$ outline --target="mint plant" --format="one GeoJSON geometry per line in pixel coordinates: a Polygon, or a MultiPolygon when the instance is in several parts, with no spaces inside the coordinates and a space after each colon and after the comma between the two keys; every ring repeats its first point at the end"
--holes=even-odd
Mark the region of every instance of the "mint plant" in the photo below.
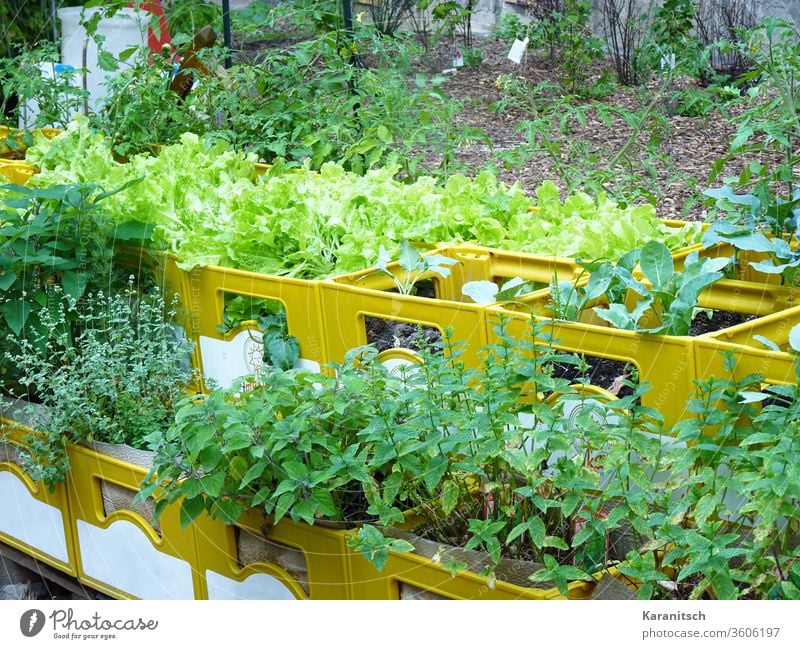
{"type": "MultiPolygon", "coordinates": [[[[653,514],[650,520],[653,532],[669,548],[663,558],[665,567],[675,569],[675,585],[685,597],[698,598],[708,593],[719,599],[755,598],[772,599],[796,599],[800,594],[800,574],[796,536],[797,509],[800,502],[800,475],[795,468],[800,445],[798,434],[798,390],[796,385],[763,385],[763,376],[751,375],[738,379],[713,377],[698,383],[696,397],[688,404],[693,417],[678,424],[674,431],[678,445],[663,456],[662,469],[668,477],[660,488],[675,495],[663,504],[663,515],[653,514]]],[[[726,369],[731,373],[736,365],[733,354],[726,352],[726,369]]],[[[660,588],[651,582],[647,592],[660,588]]]]}
{"type": "Polygon", "coordinates": [[[419,367],[394,374],[377,361],[374,348],[354,349],[333,377],[304,371],[269,369],[250,392],[233,389],[186,401],[167,435],[141,497],[157,496],[160,513],[169,502],[180,502],[185,524],[204,511],[234,523],[244,507],[260,507],[277,523],[285,516],[311,524],[320,516],[350,525],[369,522],[350,542],[380,568],[391,552],[411,551],[412,545],[391,538],[390,528],[404,524],[408,511],[423,521],[417,532],[435,541],[485,550],[489,561],[485,573],[490,580],[503,556],[558,563],[556,582],[563,587],[565,578],[587,578],[609,562],[608,538],[628,518],[641,515],[643,498],[649,498],[647,463],[652,456],[652,437],[642,432],[658,428],[657,420],[634,404],[643,387],[626,399],[605,404],[569,388],[570,381],[552,376],[554,363],[578,360],[551,350],[537,324],[523,342],[511,339],[500,322],[498,344],[486,347],[483,365],[466,369],[458,359],[460,351],[446,332],[445,355],[423,346],[419,367]],[[566,411],[563,403],[577,399],[582,405],[578,412],[566,411]],[[629,494],[632,479],[644,486],[643,494],[629,494]],[[629,466],[638,452],[638,470],[629,466]]]}

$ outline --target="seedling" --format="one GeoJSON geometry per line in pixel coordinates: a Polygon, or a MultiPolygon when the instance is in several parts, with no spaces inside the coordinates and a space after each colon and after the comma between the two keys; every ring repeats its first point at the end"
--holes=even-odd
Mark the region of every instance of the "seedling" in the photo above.
{"type": "Polygon", "coordinates": [[[382,244],[380,247],[375,272],[385,275],[392,280],[398,292],[403,295],[414,295],[416,291],[416,284],[426,275],[432,273],[436,274],[443,278],[449,277],[450,273],[449,267],[459,262],[453,259],[439,254],[423,255],[407,241],[403,240],[400,245],[400,252],[397,262],[402,270],[407,272],[397,274],[389,267],[393,262],[390,254],[382,244]]]}

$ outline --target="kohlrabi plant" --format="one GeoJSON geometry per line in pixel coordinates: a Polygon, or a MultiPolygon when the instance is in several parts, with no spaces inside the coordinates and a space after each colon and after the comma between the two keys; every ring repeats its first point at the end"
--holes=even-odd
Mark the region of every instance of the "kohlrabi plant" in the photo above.
{"type": "MultiPolygon", "coordinates": [[[[746,225],[740,225],[724,220],[717,221],[710,226],[703,235],[702,243],[707,249],[719,243],[726,243],[732,246],[738,258],[740,252],[751,252],[764,255],[763,260],[747,262],[756,271],[770,275],[780,275],[782,283],[795,286],[800,278],[800,252],[791,245],[796,227],[796,220],[800,212],[800,207],[795,206],[795,201],[790,205],[785,203],[784,207],[789,210],[781,224],[777,225],[778,231],[786,233],[769,236],[746,225]]],[[[800,189],[796,194],[800,202],[800,189]]],[[[755,205],[761,203],[756,198],[751,196],[756,201],[755,205]]],[[[743,200],[747,197],[739,197],[743,200]]]]}
{"type": "Polygon", "coordinates": [[[502,285],[486,280],[478,280],[465,283],[462,287],[462,294],[469,298],[474,302],[481,305],[511,301],[534,290],[534,284],[517,277],[505,281],[502,285]]]}
{"type": "Polygon", "coordinates": [[[619,329],[636,330],[645,333],[682,336],[689,333],[700,294],[706,288],[725,276],[721,271],[732,261],[728,257],[711,258],[700,258],[697,251],[693,251],[686,257],[683,270],[676,273],[673,260],[668,248],[659,242],[651,241],[643,247],[639,256],[639,266],[644,277],[650,284],[649,288],[642,286],[631,290],[639,296],[631,311],[625,303],[610,301],[607,308],[594,308],[597,315],[619,329]],[[651,314],[656,320],[655,326],[642,327],[640,320],[646,313],[651,314]]]}
{"type": "Polygon", "coordinates": [[[610,302],[619,302],[623,301],[629,289],[642,296],[647,288],[632,275],[641,251],[637,249],[624,254],[615,265],[610,262],[590,262],[583,265],[585,270],[574,282],[560,281],[555,276],[550,285],[551,308],[556,319],[571,321],[579,321],[582,313],[604,296],[610,302]],[[584,284],[581,280],[586,272],[590,273],[588,279],[584,284]]]}
{"type": "Polygon", "coordinates": [[[449,277],[451,271],[449,267],[458,263],[455,259],[438,254],[431,254],[423,255],[413,246],[405,240],[400,243],[400,252],[397,262],[401,271],[394,271],[390,266],[393,261],[390,254],[382,244],[380,247],[375,272],[390,277],[398,293],[405,295],[415,295],[417,282],[424,279],[426,275],[435,274],[443,278],[449,277]]]}

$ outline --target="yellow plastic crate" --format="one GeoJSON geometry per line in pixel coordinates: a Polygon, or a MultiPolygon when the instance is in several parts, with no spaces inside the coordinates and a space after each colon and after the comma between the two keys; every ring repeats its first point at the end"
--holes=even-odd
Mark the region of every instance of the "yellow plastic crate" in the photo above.
{"type": "Polygon", "coordinates": [[[26,184],[29,180],[36,172],[36,168],[24,162],[12,162],[0,160],[0,184],[12,183],[22,185],[26,184]]]}
{"type": "MultiPolygon", "coordinates": [[[[551,320],[546,297],[536,295],[526,300],[527,306],[507,305],[487,308],[487,337],[494,342],[497,335],[494,329],[501,314],[509,319],[507,332],[516,338],[529,338],[531,316],[537,318],[543,327],[542,332],[553,337],[556,349],[629,363],[636,368],[640,380],[650,383],[650,389],[642,397],[642,405],[657,409],[664,415],[666,426],[672,426],[687,415],[686,406],[694,390],[694,380],[704,375],[698,370],[695,346],[702,337],[651,335],[616,329],[589,310],[584,311],[581,323],[551,320]]],[[[720,280],[701,294],[698,305],[702,308],[717,309],[759,316],[753,323],[758,323],[776,312],[785,312],[796,303],[799,289],[732,280],[720,280]]],[[[718,338],[728,330],[716,333],[718,338]]]]}
{"type": "MultiPolygon", "coordinates": [[[[349,350],[368,344],[367,318],[410,324],[437,330],[443,334],[446,327],[453,328],[453,342],[465,342],[461,359],[472,366],[479,363],[478,351],[487,343],[484,311],[486,307],[475,303],[461,293],[463,285],[471,281],[481,280],[501,282],[516,276],[542,286],[534,295],[544,295],[554,274],[571,280],[581,273],[574,260],[542,257],[469,245],[435,248],[426,254],[438,254],[453,259],[458,263],[449,266],[450,276],[444,278],[434,272],[420,276],[417,287],[424,285],[434,293],[431,298],[397,293],[391,278],[373,268],[319,282],[319,290],[324,322],[328,357],[335,362],[342,362],[349,350]]],[[[381,352],[381,360],[390,363],[415,362],[415,351],[404,347],[394,347],[381,352]]],[[[387,267],[396,277],[403,278],[408,274],[394,261],[387,267]]]]}
{"type": "Polygon", "coordinates": [[[276,526],[270,526],[263,513],[252,510],[246,512],[235,525],[227,525],[204,514],[195,522],[198,553],[205,589],[203,596],[209,599],[348,599],[352,597],[348,568],[347,532],[321,524],[309,525],[285,518],[276,526]]]}
{"type": "Polygon", "coordinates": [[[544,288],[552,281],[574,281],[579,279],[585,272],[574,259],[513,252],[470,244],[461,244],[457,246],[445,247],[434,251],[456,260],[457,264],[450,267],[451,273],[448,278],[437,279],[440,288],[438,298],[459,302],[471,302],[463,294],[461,290],[464,284],[473,281],[491,281],[500,285],[506,280],[519,278],[544,288]]]}
{"type": "MultiPolygon", "coordinates": [[[[484,322],[484,307],[472,304],[398,294],[375,288],[361,288],[334,282],[322,282],[319,287],[319,291],[324,319],[327,354],[331,361],[342,362],[348,351],[368,343],[366,317],[411,324],[444,332],[445,327],[453,327],[453,340],[466,343],[461,359],[473,366],[479,362],[477,351],[487,343],[484,322]]],[[[406,362],[415,360],[415,352],[404,346],[385,350],[380,358],[385,362],[406,362]]]]}
{"type": "Polygon", "coordinates": [[[227,333],[221,333],[217,328],[223,321],[226,296],[239,296],[278,301],[285,311],[288,332],[297,339],[300,347],[300,359],[297,365],[319,372],[328,361],[325,349],[318,289],[318,282],[266,275],[213,266],[198,267],[190,271],[179,271],[172,256],[166,261],[166,276],[176,278],[182,273],[182,306],[187,316],[187,331],[197,346],[197,369],[220,385],[227,386],[238,377],[256,372],[263,362],[263,347],[257,321],[245,321],[227,333]]]}
{"type": "Polygon", "coordinates": [[[178,504],[167,507],[154,527],[146,510],[131,503],[132,498],[140,489],[139,485],[147,473],[147,469],[81,446],[69,445],[68,452],[71,469],[66,483],[70,507],[72,533],[76,544],[78,576],[82,583],[117,599],[194,599],[203,596],[204,584],[197,566],[197,546],[194,526],[181,528],[178,504]]]}
{"type": "MultiPolygon", "coordinates": [[[[435,599],[504,600],[553,600],[565,598],[556,587],[525,587],[497,579],[494,589],[488,586],[486,578],[465,570],[453,576],[450,571],[426,557],[413,553],[400,554],[390,551],[385,568],[380,572],[360,554],[351,550],[350,571],[354,598],[361,600],[435,599]]],[[[588,599],[604,573],[593,575],[595,582],[575,581],[568,585],[568,599],[588,599]]],[[[619,578],[627,583],[632,583],[620,574],[614,566],[607,571],[610,576],[619,578]]],[[[531,567],[530,574],[536,570],[531,567]]]]}
{"type": "MultiPolygon", "coordinates": [[[[26,131],[0,125],[0,158],[12,158],[24,153],[25,147],[22,141],[22,134],[26,131]],[[18,144],[18,149],[13,151],[4,142],[10,137],[15,137],[18,144]]],[[[43,128],[30,131],[32,134],[39,133],[45,136],[46,138],[51,139],[63,131],[59,129],[49,128],[43,128]]]]}
{"type": "Polygon", "coordinates": [[[798,379],[795,371],[796,357],[787,344],[790,330],[800,323],[800,305],[782,312],[776,313],[718,332],[710,333],[696,339],[695,344],[696,368],[700,379],[729,377],[731,373],[724,367],[723,354],[727,351],[732,352],[736,361],[733,377],[742,378],[750,374],[759,374],[764,376],[764,382],[771,384],[794,384],[798,379]],[[775,343],[782,351],[770,350],[755,337],[761,336],[775,343]]]}
{"type": "Polygon", "coordinates": [[[23,448],[23,438],[32,432],[29,428],[11,419],[15,414],[15,409],[6,402],[0,402],[0,485],[0,541],[21,551],[34,558],[71,576],[77,576],[76,550],[70,523],[71,518],[66,488],[62,483],[51,490],[41,481],[34,481],[20,466],[18,454],[23,448]]]}

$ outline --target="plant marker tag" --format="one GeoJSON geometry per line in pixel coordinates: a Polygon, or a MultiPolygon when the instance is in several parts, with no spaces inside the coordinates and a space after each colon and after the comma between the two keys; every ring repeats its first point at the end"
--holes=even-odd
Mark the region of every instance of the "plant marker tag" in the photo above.
{"type": "Polygon", "coordinates": [[[661,56],[660,63],[660,68],[663,70],[674,70],[676,66],[676,57],[674,51],[669,53],[661,56]]]}
{"type": "Polygon", "coordinates": [[[464,66],[464,62],[462,53],[460,50],[456,50],[453,61],[453,67],[457,68],[464,66]]]}
{"type": "Polygon", "coordinates": [[[517,64],[520,63],[526,51],[529,41],[528,37],[525,37],[525,39],[521,41],[519,39],[515,39],[507,56],[507,58],[517,64]]]}

